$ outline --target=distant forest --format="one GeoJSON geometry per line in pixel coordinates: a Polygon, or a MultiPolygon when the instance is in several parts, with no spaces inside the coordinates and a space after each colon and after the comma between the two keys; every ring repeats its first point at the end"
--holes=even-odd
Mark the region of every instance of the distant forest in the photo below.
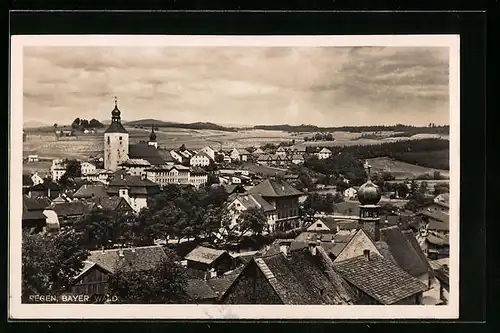
{"type": "MultiPolygon", "coordinates": [[[[431,139],[409,140],[390,142],[373,145],[334,146],[328,147],[332,152],[332,155],[344,154],[346,153],[354,156],[359,159],[367,159],[381,157],[389,157],[400,161],[425,167],[445,170],[449,170],[449,141],[444,139],[429,138],[431,139]]],[[[314,152],[316,147],[307,147],[308,152],[314,152]]]]}
{"type": "MultiPolygon", "coordinates": [[[[71,127],[72,129],[77,130],[93,129],[100,128],[104,127],[105,125],[95,119],[91,119],[90,121],[86,119],[81,118],[77,118],[72,122],[71,127]]],[[[54,127],[57,127],[57,124],[54,124],[54,127]]]]}
{"type": "Polygon", "coordinates": [[[286,124],[282,125],[258,125],[253,127],[254,129],[267,130],[273,130],[291,132],[330,132],[339,131],[360,133],[361,132],[371,132],[388,131],[401,132],[407,134],[406,136],[417,134],[436,134],[449,135],[449,125],[438,125],[431,123],[427,126],[415,126],[399,124],[387,126],[353,126],[331,127],[320,127],[313,125],[290,125],[286,124]]]}
{"type": "Polygon", "coordinates": [[[137,128],[150,128],[151,126],[155,126],[155,128],[167,127],[172,128],[194,129],[197,130],[214,130],[223,131],[236,132],[237,129],[225,127],[223,126],[208,122],[182,123],[166,122],[158,120],[152,119],[142,119],[144,120],[131,121],[126,123],[125,125],[137,128]]]}

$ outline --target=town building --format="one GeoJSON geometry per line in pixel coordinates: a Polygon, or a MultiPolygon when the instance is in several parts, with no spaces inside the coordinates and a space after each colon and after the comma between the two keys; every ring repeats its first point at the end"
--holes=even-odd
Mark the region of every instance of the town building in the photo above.
{"type": "Polygon", "coordinates": [[[138,159],[129,159],[126,161],[120,164],[120,167],[125,170],[128,174],[136,176],[141,176],[146,175],[146,169],[148,169],[152,166],[150,162],[145,159],[141,159],[137,158],[138,159]]]}
{"type": "Polygon", "coordinates": [[[216,160],[215,159],[216,151],[212,148],[210,146],[206,146],[199,151],[202,152],[209,156],[212,161],[216,160]]]}
{"type": "Polygon", "coordinates": [[[208,179],[208,173],[204,170],[198,167],[194,167],[189,170],[189,184],[193,185],[196,189],[203,185],[207,183],[208,179]]]}
{"type": "Polygon", "coordinates": [[[146,178],[146,176],[141,176],[143,177],[129,175],[122,171],[115,172],[115,173],[110,181],[107,193],[111,196],[116,196],[123,197],[134,210],[137,214],[142,209],[148,207],[148,199],[154,196],[160,192],[159,186],[155,183],[146,178]]]}
{"type": "Polygon", "coordinates": [[[109,197],[97,197],[93,199],[94,203],[93,210],[105,210],[117,213],[118,215],[123,216],[129,214],[134,213],[134,209],[130,205],[125,198],[121,197],[109,197]]]}
{"type": "Polygon", "coordinates": [[[45,197],[50,199],[54,199],[58,197],[60,193],[60,189],[58,185],[52,182],[45,182],[40,184],[32,186],[29,190],[28,192],[28,196],[34,198],[41,197],[45,197]]]}
{"type": "Polygon", "coordinates": [[[185,155],[180,152],[175,150],[171,150],[170,153],[172,158],[178,163],[182,164],[186,164],[187,160],[188,162],[189,160],[185,155]]]}
{"type": "Polygon", "coordinates": [[[298,227],[300,223],[299,214],[299,199],[303,194],[302,192],[297,190],[291,185],[285,181],[280,179],[266,179],[248,191],[248,193],[257,195],[274,207],[277,215],[276,224],[276,230],[287,230],[291,228],[298,227]]]}
{"type": "Polygon", "coordinates": [[[357,192],[357,191],[354,187],[350,187],[343,191],[343,193],[345,198],[352,199],[356,198],[357,192]]]}
{"type": "Polygon", "coordinates": [[[187,261],[187,268],[201,271],[211,273],[210,277],[219,276],[233,268],[233,259],[227,251],[210,248],[202,246],[198,246],[186,255],[184,259],[187,261]]]}
{"type": "Polygon", "coordinates": [[[39,160],[39,159],[38,155],[28,155],[27,158],[27,162],[30,163],[38,162],[39,160]]]}
{"type": "Polygon", "coordinates": [[[107,194],[107,190],[104,184],[98,185],[83,184],[73,195],[73,199],[76,200],[92,200],[92,201],[96,198],[103,198],[108,196],[107,194]]]}
{"type": "Polygon", "coordinates": [[[277,212],[275,207],[263,198],[260,194],[237,193],[231,196],[228,201],[228,207],[231,213],[231,222],[228,228],[235,231],[239,232],[243,232],[243,230],[239,230],[238,225],[238,219],[242,212],[246,211],[252,208],[262,209],[267,219],[267,232],[273,232],[276,230],[277,212]]]}
{"type": "Polygon", "coordinates": [[[331,157],[332,155],[332,151],[330,149],[326,148],[322,148],[316,155],[318,159],[327,159],[331,157]]]}
{"type": "Polygon", "coordinates": [[[111,113],[112,117],[111,123],[104,133],[104,169],[114,171],[118,170],[120,164],[126,161],[129,157],[129,135],[127,131],[121,123],[121,111],[118,109],[116,97],[115,98],[115,106],[111,113]]]}
{"type": "Polygon", "coordinates": [[[209,155],[201,151],[202,152],[199,152],[190,158],[190,165],[193,166],[209,166],[211,162],[211,159],[209,155]]]}
{"type": "Polygon", "coordinates": [[[84,176],[88,174],[94,174],[97,169],[97,168],[94,164],[85,161],[80,163],[81,173],[84,176]]]}
{"type": "Polygon", "coordinates": [[[278,147],[276,151],[276,155],[280,156],[278,157],[283,157],[283,158],[287,156],[287,154],[288,154],[286,149],[282,146],[281,146],[279,147],[278,147]]]}
{"type": "Polygon", "coordinates": [[[22,227],[22,228],[35,232],[41,232],[46,225],[47,216],[43,213],[50,205],[50,200],[47,198],[35,198],[24,196],[23,197],[22,227]]]}
{"type": "Polygon", "coordinates": [[[140,142],[136,144],[130,145],[129,148],[128,159],[138,160],[136,159],[145,160],[152,165],[164,165],[165,161],[159,152],[159,151],[155,146],[140,142]]]}
{"type": "Polygon", "coordinates": [[[44,182],[44,178],[43,178],[36,172],[34,172],[31,176],[31,178],[33,185],[38,185],[43,183],[44,182]]]}
{"type": "Polygon", "coordinates": [[[337,225],[335,219],[327,217],[322,217],[320,218],[315,220],[306,230],[306,231],[311,232],[323,232],[336,233],[337,231],[337,225]]]}
{"type": "Polygon", "coordinates": [[[110,275],[114,274],[117,270],[121,270],[125,272],[146,272],[154,270],[159,265],[167,258],[166,254],[162,247],[156,246],[150,246],[90,251],[90,254],[84,262],[84,266],[78,275],[74,276],[74,282],[71,289],[72,293],[77,295],[102,296],[106,295],[107,284],[110,275]]]}
{"type": "Polygon", "coordinates": [[[52,181],[57,182],[61,179],[61,178],[66,172],[66,165],[64,161],[60,159],[55,159],[54,161],[53,159],[50,169],[52,181]]]}
{"type": "Polygon", "coordinates": [[[87,214],[92,210],[93,204],[88,202],[78,201],[71,201],[73,202],[56,203],[52,203],[51,208],[57,215],[59,222],[60,227],[64,227],[73,225],[79,218],[87,214]]]}
{"type": "Polygon", "coordinates": [[[190,168],[185,166],[176,164],[177,165],[159,165],[146,169],[146,178],[151,181],[161,186],[165,186],[169,184],[174,184],[185,185],[190,184],[190,168]]]}
{"type": "Polygon", "coordinates": [[[304,164],[304,159],[303,155],[299,154],[293,154],[291,157],[291,162],[294,164],[299,165],[304,164]]]}
{"type": "Polygon", "coordinates": [[[300,249],[283,252],[281,246],[276,244],[263,254],[254,256],[230,286],[222,298],[222,303],[229,304],[262,304],[311,305],[315,304],[344,305],[358,304],[355,291],[334,269],[333,263],[321,247],[317,247],[313,244],[300,249]]]}

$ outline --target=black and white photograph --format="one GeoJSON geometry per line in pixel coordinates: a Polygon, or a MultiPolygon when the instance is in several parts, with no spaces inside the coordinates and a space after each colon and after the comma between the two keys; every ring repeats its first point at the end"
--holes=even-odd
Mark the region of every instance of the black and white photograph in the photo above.
{"type": "Polygon", "coordinates": [[[458,318],[459,226],[459,36],[141,36],[80,36],[13,36],[11,64],[9,306],[12,316],[29,319],[76,318],[261,319],[458,318]]]}

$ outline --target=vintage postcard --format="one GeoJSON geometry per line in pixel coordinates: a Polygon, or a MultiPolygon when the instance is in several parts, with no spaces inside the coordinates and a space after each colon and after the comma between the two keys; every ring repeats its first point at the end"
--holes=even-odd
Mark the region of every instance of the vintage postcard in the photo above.
{"type": "Polygon", "coordinates": [[[13,36],[11,40],[9,318],[18,319],[457,319],[459,307],[459,37],[451,35],[347,36],[53,36],[13,36]]]}

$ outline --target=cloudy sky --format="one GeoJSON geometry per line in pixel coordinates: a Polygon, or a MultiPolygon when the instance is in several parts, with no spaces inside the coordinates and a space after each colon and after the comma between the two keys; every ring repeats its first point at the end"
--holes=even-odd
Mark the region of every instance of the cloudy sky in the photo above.
{"type": "Polygon", "coordinates": [[[420,125],[449,123],[448,48],[368,47],[281,48],[247,47],[161,48],[99,47],[24,47],[24,121],[38,121],[48,124],[69,123],[76,117],[89,119],[108,120],[113,106],[113,96],[117,96],[123,119],[127,121],[148,118],[178,122],[207,121],[222,124],[241,125],[264,124],[313,124],[323,126],[386,124],[402,123],[420,125]]]}

